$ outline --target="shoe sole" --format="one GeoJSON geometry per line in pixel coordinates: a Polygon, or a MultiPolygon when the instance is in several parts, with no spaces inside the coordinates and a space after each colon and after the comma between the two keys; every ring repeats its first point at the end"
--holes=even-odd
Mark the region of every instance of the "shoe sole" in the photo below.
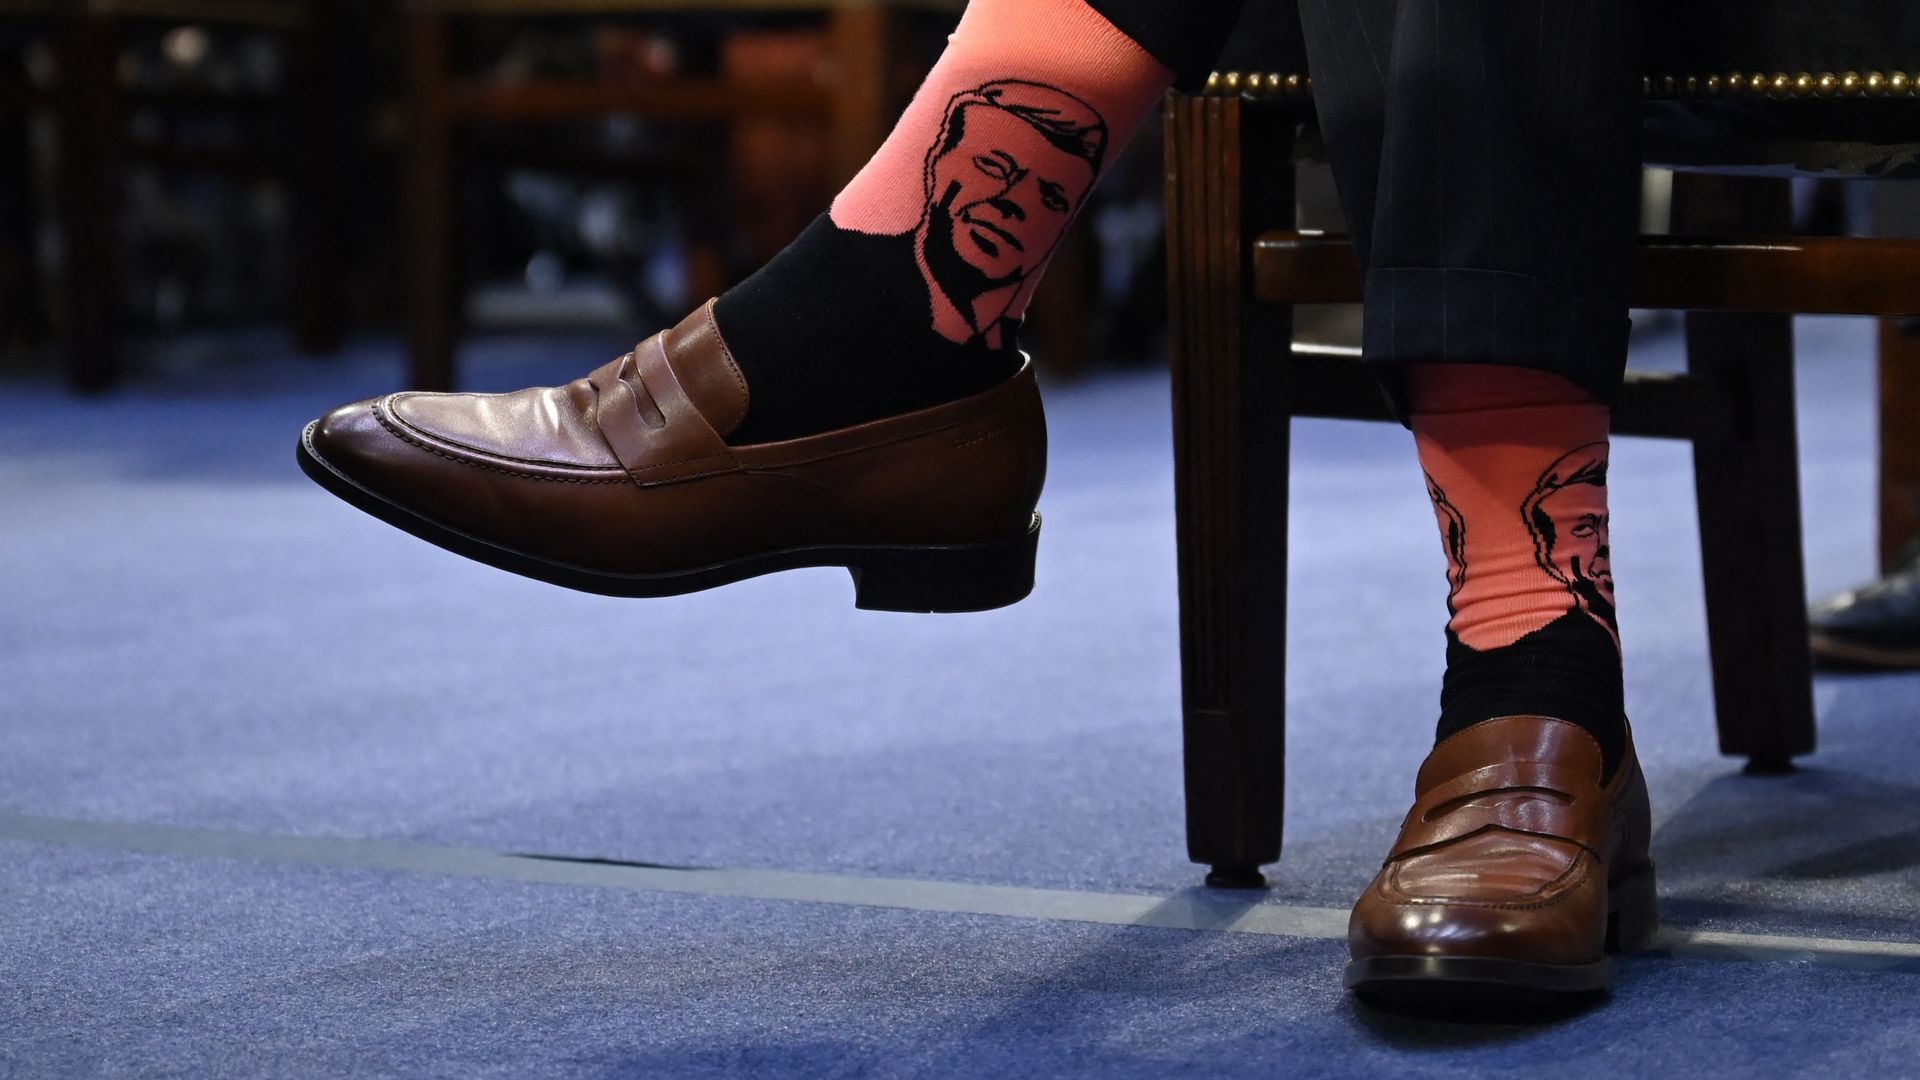
{"type": "MultiPolygon", "coordinates": [[[[1345,970],[1344,985],[1361,996],[1387,1004],[1458,1010],[1490,1007],[1521,1008],[1609,990],[1612,979],[1612,962],[1607,956],[1593,963],[1572,965],[1546,964],[1504,958],[1386,955],[1350,961],[1345,970]]],[[[1631,951],[1645,944],[1659,929],[1653,866],[1650,862],[1610,888],[1605,953],[1631,951]]]]}
{"type": "Polygon", "coordinates": [[[925,613],[957,613],[989,610],[1010,605],[1031,594],[1041,519],[1037,512],[1024,535],[1001,541],[952,545],[819,545],[781,549],[680,571],[643,574],[614,574],[556,561],[507,548],[421,515],[366,488],[326,461],[312,444],[317,421],[307,426],[296,449],[301,471],[331,494],[388,524],[446,550],[499,569],[574,590],[615,597],[647,598],[683,595],[785,570],[837,566],[849,570],[855,584],[855,607],[867,610],[925,613]]]}
{"type": "Polygon", "coordinates": [[[1810,650],[1815,659],[1832,664],[1856,668],[1875,668],[1897,670],[1920,668],[1920,649],[1904,649],[1857,644],[1837,639],[1818,633],[1812,633],[1809,638],[1810,650]]]}

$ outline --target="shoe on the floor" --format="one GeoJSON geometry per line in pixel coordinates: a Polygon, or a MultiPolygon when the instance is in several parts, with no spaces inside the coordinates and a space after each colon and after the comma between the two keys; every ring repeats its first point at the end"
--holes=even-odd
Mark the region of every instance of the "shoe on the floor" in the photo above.
{"type": "Polygon", "coordinates": [[[1479,999],[1548,1001],[1605,989],[1611,984],[1609,952],[1634,948],[1657,929],[1653,866],[1648,859],[1650,816],[1645,783],[1629,737],[1625,756],[1604,788],[1602,748],[1576,724],[1542,717],[1516,716],[1486,720],[1446,738],[1432,751],[1419,772],[1414,804],[1382,869],[1358,901],[1350,919],[1346,985],[1365,996],[1446,1007],[1469,1007],[1479,999]]]}
{"type": "Polygon", "coordinates": [[[749,409],[748,388],[719,334],[711,305],[574,383],[505,394],[399,393],[342,407],[306,427],[297,452],[308,476],[356,507],[436,545],[499,568],[575,589],[617,596],[671,596],[799,566],[838,566],[851,570],[860,608],[906,611],[970,611],[1009,605],[1030,593],[1039,522],[1035,509],[1046,467],[1044,421],[1030,359],[1014,377],[987,391],[952,403],[810,437],[735,447],[723,441],[749,409]]]}
{"type": "Polygon", "coordinates": [[[1920,555],[1910,555],[1899,568],[1867,586],[1838,594],[1813,605],[1809,613],[1810,647],[1815,659],[1827,666],[1901,669],[1920,668],[1920,555]]]}

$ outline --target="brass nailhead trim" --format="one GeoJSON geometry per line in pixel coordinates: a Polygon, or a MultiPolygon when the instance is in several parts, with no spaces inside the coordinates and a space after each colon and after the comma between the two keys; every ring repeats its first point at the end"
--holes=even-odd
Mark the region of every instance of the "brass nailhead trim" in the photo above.
{"type": "Polygon", "coordinates": [[[1297,73],[1246,73],[1230,71],[1211,73],[1206,80],[1204,93],[1211,95],[1243,95],[1257,97],[1297,97],[1312,93],[1312,79],[1297,73]]]}
{"type": "MultiPolygon", "coordinates": [[[[1908,98],[1920,91],[1920,78],[1903,71],[1858,73],[1858,72],[1741,73],[1647,77],[1642,80],[1645,96],[1656,99],[1715,98],[1719,97],[1789,99],[1840,97],[1908,98]]],[[[1210,95],[1263,97],[1298,97],[1312,93],[1312,79],[1301,74],[1228,71],[1209,74],[1203,93],[1210,95]]]]}

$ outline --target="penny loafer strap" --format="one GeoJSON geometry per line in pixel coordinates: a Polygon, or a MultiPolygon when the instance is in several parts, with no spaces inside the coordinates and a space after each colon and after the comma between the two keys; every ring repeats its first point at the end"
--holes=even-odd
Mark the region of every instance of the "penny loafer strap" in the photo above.
{"type": "Polygon", "coordinates": [[[1562,767],[1540,762],[1512,762],[1487,766],[1447,781],[1423,793],[1408,814],[1390,858],[1398,858],[1495,827],[1526,834],[1571,841],[1601,856],[1611,829],[1604,794],[1594,781],[1562,767]]]}
{"type": "Polygon", "coordinates": [[[733,452],[689,398],[667,359],[662,335],[653,336],[630,353],[596,370],[588,378],[596,393],[595,420],[608,445],[636,485],[647,487],[693,479],[738,468],[733,452]]]}

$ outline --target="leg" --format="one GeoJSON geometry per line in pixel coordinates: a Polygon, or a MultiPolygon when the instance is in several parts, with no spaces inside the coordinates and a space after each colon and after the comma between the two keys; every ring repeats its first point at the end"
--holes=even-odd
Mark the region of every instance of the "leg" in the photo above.
{"type": "MultiPolygon", "coordinates": [[[[966,611],[1011,604],[1031,589],[1046,438],[1032,367],[1016,345],[1025,304],[1066,228],[1125,139],[1160,103],[1186,55],[1219,49],[1203,35],[1231,21],[1239,0],[1202,0],[1175,12],[1161,0],[974,0],[894,131],[808,232],[741,286],[579,381],[507,395],[405,394],[349,405],[308,426],[296,452],[311,477],[352,504],[452,551],[548,582],[621,596],[675,595],[798,566],[842,565],[854,576],[858,606],[889,610],[966,611]]],[[[415,13],[412,24],[414,306],[421,382],[445,381],[449,340],[438,314],[448,293],[446,183],[451,158],[444,26],[430,13],[415,13]]]]}
{"type": "MultiPolygon", "coordinates": [[[[973,0],[944,52],[886,141],[799,240],[718,302],[715,315],[756,394],[750,414],[730,437],[741,443],[782,441],[953,400],[1005,380],[1022,362],[1013,344],[1033,294],[1071,222],[1125,140],[1158,103],[1196,44],[1215,51],[1240,0],[1204,0],[1173,17],[1159,0],[973,0]]],[[[842,53],[871,52],[883,27],[851,9],[836,16],[842,53]]],[[[852,131],[877,90],[869,76],[843,109],[856,115],[840,127],[852,131]]]]}
{"type": "Polygon", "coordinates": [[[1248,235],[1293,224],[1292,121],[1235,98],[1176,98],[1168,113],[1168,263],[1174,348],[1175,432],[1188,846],[1191,860],[1212,866],[1208,884],[1244,888],[1264,883],[1258,868],[1280,857],[1284,800],[1284,692],[1289,411],[1284,395],[1291,335],[1291,309],[1247,303],[1250,282],[1243,280],[1248,235]]]}
{"type": "MultiPolygon", "coordinates": [[[[1687,317],[1689,370],[1731,383],[1744,397],[1745,417],[1737,441],[1695,445],[1695,469],[1716,710],[1722,752],[1751,758],[1750,771],[1775,772],[1791,769],[1791,757],[1814,750],[1814,724],[1801,534],[1791,318],[1786,316],[1692,313],[1687,317]]],[[[1790,200],[1786,181],[1681,175],[1675,189],[1675,226],[1690,233],[1778,235],[1790,229],[1790,200]]]]}
{"type": "Polygon", "coordinates": [[[1484,992],[1489,984],[1537,992],[1581,992],[1607,985],[1605,949],[1652,928],[1647,800],[1623,717],[1607,526],[1608,407],[1625,365],[1627,292],[1638,178],[1638,26],[1633,7],[1586,0],[1497,0],[1465,6],[1445,0],[1308,0],[1305,13],[1323,127],[1365,276],[1365,353],[1413,430],[1447,557],[1450,618],[1438,742],[1417,777],[1417,801],[1384,868],[1354,909],[1348,985],[1367,994],[1419,988],[1444,996],[1484,992]]]}
{"type": "Polygon", "coordinates": [[[1405,416],[1400,370],[1410,364],[1455,362],[1530,367],[1559,374],[1605,403],[1616,395],[1625,361],[1627,292],[1637,220],[1639,181],[1639,3],[1603,4],[1587,0],[1493,0],[1471,5],[1429,0],[1304,0],[1302,12],[1327,148],[1366,282],[1366,353],[1405,416]]]}

